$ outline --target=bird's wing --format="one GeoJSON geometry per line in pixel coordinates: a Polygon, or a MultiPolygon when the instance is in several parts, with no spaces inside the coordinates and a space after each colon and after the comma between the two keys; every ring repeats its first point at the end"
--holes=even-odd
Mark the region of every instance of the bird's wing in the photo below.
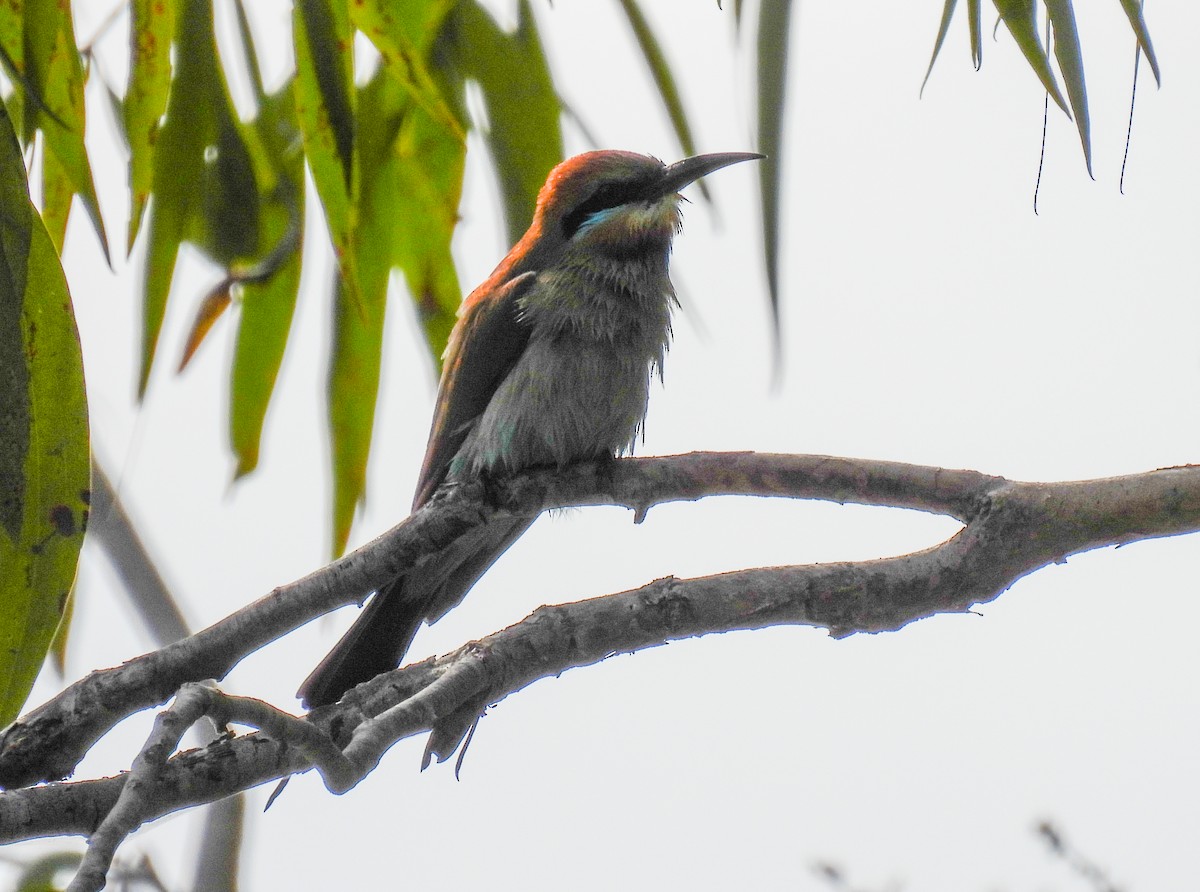
{"type": "Polygon", "coordinates": [[[451,335],[445,357],[430,435],[413,505],[414,511],[426,502],[444,479],[450,463],[462,445],[473,423],[484,411],[502,381],[516,363],[528,343],[529,329],[518,321],[519,311],[518,300],[534,282],[537,273],[530,271],[509,280],[494,291],[481,289],[470,296],[451,335]]]}

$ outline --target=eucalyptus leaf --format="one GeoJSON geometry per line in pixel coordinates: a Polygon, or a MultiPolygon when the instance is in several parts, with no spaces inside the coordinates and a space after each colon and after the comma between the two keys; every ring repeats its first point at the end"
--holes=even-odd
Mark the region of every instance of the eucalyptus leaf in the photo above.
{"type": "Polygon", "coordinates": [[[1055,57],[1062,75],[1080,139],[1089,176],[1092,176],[1092,166],[1090,132],[1090,122],[1083,62],[1077,26],[1071,0],[1046,0],[1046,9],[1053,28],[1053,40],[1055,57]]]}
{"type": "Polygon", "coordinates": [[[56,250],[29,197],[21,149],[7,113],[0,106],[0,413],[6,422],[0,426],[0,567],[0,605],[0,727],[15,718],[29,693],[67,607],[87,519],[90,483],[88,417],[80,346],[67,285],[56,250]]]}
{"type": "Polygon", "coordinates": [[[1045,50],[1042,46],[1034,13],[1035,9],[1034,0],[993,0],[1002,19],[1033,70],[1054,102],[1066,113],[1071,116],[1067,104],[1060,91],[1052,70],[1045,50]]]}

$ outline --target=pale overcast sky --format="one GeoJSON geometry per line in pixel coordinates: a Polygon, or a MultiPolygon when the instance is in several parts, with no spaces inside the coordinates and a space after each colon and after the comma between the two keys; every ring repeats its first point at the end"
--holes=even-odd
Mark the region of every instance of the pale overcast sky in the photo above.
{"type": "MultiPolygon", "coordinates": [[[[265,789],[252,792],[242,888],[826,889],[810,866],[832,861],[861,889],[982,890],[1085,889],[1033,836],[1035,822],[1052,818],[1126,890],[1179,889],[1192,880],[1200,791],[1195,575],[1200,539],[1185,537],[1086,554],[1027,578],[976,614],[924,620],[898,633],[833,641],[822,631],[792,628],[713,636],[619,658],[533,686],[488,713],[457,783],[448,765],[417,773],[423,739],[397,745],[361,787],[338,799],[307,774],[264,816],[265,789]]],[[[1124,197],[1118,193],[1134,45],[1117,1],[1077,4],[1091,103],[1096,182],[1088,180],[1072,123],[1052,108],[1039,217],[1032,213],[1043,95],[1007,33],[985,34],[983,71],[972,72],[962,8],[922,100],[917,99],[942,3],[798,3],[788,89],[783,289],[785,380],[772,392],[753,168],[739,165],[710,178],[715,208],[692,196],[672,266],[687,307],[649,416],[643,455],[719,449],[823,453],[968,468],[1033,481],[1107,476],[1196,461],[1200,439],[1200,295],[1197,288],[1200,9],[1195,4],[1150,2],[1146,13],[1165,78],[1159,91],[1143,68],[1124,197]]],[[[223,321],[183,378],[169,373],[211,269],[186,256],[147,404],[134,408],[137,253],[112,276],[103,271],[83,214],[73,218],[66,266],[81,326],[96,442],[193,624],[204,625],[325,562],[328,504],[322,382],[328,337],[327,250],[306,257],[306,284],[257,473],[233,487],[224,423],[232,326],[223,321]]],[[[410,657],[445,651],[518,620],[537,606],[622,590],[668,574],[694,576],[750,566],[877,558],[931,546],[954,533],[956,523],[907,511],[730,498],[655,508],[641,527],[623,509],[583,509],[540,521],[447,619],[420,635],[410,657]]],[[[679,155],[616,4],[534,3],[564,95],[606,147],[679,155]]],[[[701,151],[753,150],[753,75],[733,36],[732,3],[644,3],[680,75],[701,151]]],[[[402,299],[392,301],[367,509],[354,530],[357,545],[397,522],[407,510],[426,438],[435,382],[402,299]]],[[[149,649],[100,554],[86,550],[70,677],[149,649]]],[[[228,678],[229,689],[297,710],[294,689],[351,619],[347,610],[255,655],[228,678]]],[[[473,141],[457,253],[464,287],[479,282],[506,251],[484,151],[473,141]]],[[[159,822],[126,842],[124,856],[146,851],[177,889],[190,873],[199,813],[159,822]]],[[[125,768],[150,722],[145,715],[110,736],[80,768],[83,777],[125,768]]],[[[252,3],[258,36],[278,42],[290,29],[288,3],[252,3]]],[[[111,235],[124,233],[123,182],[99,178],[111,235]]],[[[92,93],[92,145],[98,159],[112,148],[106,109],[92,93]]],[[[90,35],[100,14],[80,2],[78,33],[90,35]]],[[[568,121],[568,152],[592,148],[568,121]]],[[[277,82],[290,60],[266,55],[277,82]]],[[[119,78],[117,39],[106,74],[119,78]]]]}

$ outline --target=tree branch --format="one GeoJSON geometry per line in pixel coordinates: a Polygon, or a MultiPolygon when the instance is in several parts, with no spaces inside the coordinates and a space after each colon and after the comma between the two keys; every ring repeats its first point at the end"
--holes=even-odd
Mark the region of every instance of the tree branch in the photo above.
{"type": "MultiPolygon", "coordinates": [[[[539,679],[672,640],[717,632],[789,624],[825,627],[835,636],[893,630],[935,613],[960,612],[993,599],[1032,570],[1092,548],[1200,530],[1200,467],[1187,466],[1116,478],[1066,483],[1020,483],[970,472],[823,457],[698,454],[525,474],[485,487],[473,485],[445,491],[424,510],[358,552],[284,588],[180,644],[89,676],[6,731],[0,750],[0,773],[6,779],[74,763],[108,721],[171,696],[184,681],[222,674],[242,655],[326,610],[351,601],[483,520],[572,505],[621,504],[643,512],[649,505],[716,494],[784,495],[939,511],[966,521],[963,529],[937,547],[880,560],[744,570],[695,579],[664,578],[634,590],[536,611],[520,623],[451,654],[388,673],[354,690],[336,706],[312,712],[310,720],[327,731],[363,775],[395,741],[433,729],[432,752],[448,757],[461,729],[485,704],[496,702],[539,679]],[[172,672],[171,680],[155,684],[145,675],[172,672]]],[[[175,756],[162,767],[148,820],[307,768],[296,748],[252,734],[175,756]]],[[[120,778],[57,784],[0,794],[0,843],[55,833],[90,833],[112,806],[124,781],[120,778]]]]}

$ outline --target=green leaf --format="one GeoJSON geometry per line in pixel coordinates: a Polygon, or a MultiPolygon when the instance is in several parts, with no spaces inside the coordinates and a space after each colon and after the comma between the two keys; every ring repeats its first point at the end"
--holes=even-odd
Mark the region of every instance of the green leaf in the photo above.
{"type": "Polygon", "coordinates": [[[1090,133],[1090,121],[1081,49],[1071,0],[1046,0],[1046,7],[1053,29],[1054,50],[1059,69],[1062,74],[1081,143],[1089,176],[1092,176],[1090,133]]]}
{"type": "Polygon", "coordinates": [[[354,160],[355,110],[353,83],[353,39],[345,4],[323,0],[297,0],[294,9],[294,36],[296,60],[296,115],[303,138],[307,160],[325,213],[341,274],[350,300],[357,300],[358,285],[354,262],[353,240],[356,222],[357,167],[354,160]]]}
{"type": "Polygon", "coordinates": [[[458,128],[452,132],[397,87],[394,78],[377,75],[363,91],[359,105],[376,110],[360,127],[364,177],[360,244],[385,246],[389,265],[401,268],[433,357],[441,357],[462,298],[450,248],[457,217],[467,148],[458,128]]]}
{"type": "Polygon", "coordinates": [[[266,413],[282,361],[297,299],[301,271],[304,212],[304,171],[302,154],[295,149],[298,138],[293,106],[294,82],[290,82],[273,95],[264,98],[253,131],[260,139],[248,141],[257,164],[265,168],[259,178],[267,187],[262,200],[263,238],[275,246],[241,287],[241,312],[230,384],[230,443],[237,460],[237,477],[256,468],[266,413]]]}
{"type": "Polygon", "coordinates": [[[18,72],[24,73],[23,0],[11,0],[0,4],[0,45],[7,56],[6,67],[10,66],[18,72]]]}
{"type": "Polygon", "coordinates": [[[176,24],[175,77],[154,154],[154,183],[147,226],[149,231],[144,283],[144,324],[142,366],[138,394],[144,393],[154,357],[180,244],[185,238],[195,243],[211,258],[227,267],[257,258],[262,249],[259,222],[259,187],[240,123],[236,119],[217,53],[210,0],[184,0],[176,24]]]}
{"type": "Polygon", "coordinates": [[[29,199],[21,150],[7,114],[0,107],[0,407],[6,422],[0,430],[0,585],[0,726],[16,717],[38,673],[67,604],[86,523],[90,474],[87,413],[80,347],[65,279],[54,247],[29,199]]]}
{"type": "Polygon", "coordinates": [[[926,73],[921,86],[920,94],[922,94],[944,42],[957,4],[957,0],[945,0],[942,16],[934,46],[926,73]]]}
{"type": "Polygon", "coordinates": [[[1150,64],[1157,83],[1161,88],[1161,76],[1158,63],[1153,48],[1143,14],[1144,0],[1120,0],[1122,6],[1138,41],[1138,45],[1150,64]]]}
{"type": "Polygon", "coordinates": [[[30,134],[35,126],[43,130],[46,154],[53,154],[73,193],[79,195],[90,218],[106,258],[111,263],[107,239],[84,141],[85,125],[84,88],[85,76],[76,46],[69,5],[53,0],[26,0],[24,31],[26,76],[36,85],[45,107],[37,115],[26,114],[25,131],[30,134]]]}
{"type": "Polygon", "coordinates": [[[260,442],[267,410],[284,354],[299,288],[302,253],[298,248],[300,233],[280,232],[282,221],[277,207],[264,213],[264,223],[268,232],[280,234],[292,247],[283,257],[283,263],[265,279],[244,284],[241,289],[241,312],[230,382],[230,444],[237,461],[236,476],[244,476],[257,466],[260,442]]]}
{"type": "Polygon", "coordinates": [[[251,82],[251,86],[257,105],[261,108],[268,100],[262,76],[261,69],[247,15],[245,11],[244,0],[235,0],[235,9],[237,18],[240,47],[243,53],[243,60],[246,72],[251,82]]]}
{"type": "Polygon", "coordinates": [[[977,71],[982,67],[981,0],[967,0],[968,20],[972,64],[977,71]]]}
{"type": "Polygon", "coordinates": [[[406,118],[397,143],[395,213],[392,229],[395,261],[402,271],[433,358],[439,364],[463,298],[451,251],[451,242],[456,223],[465,163],[466,145],[421,112],[415,112],[406,118]]]}
{"type": "Polygon", "coordinates": [[[38,85],[25,73],[24,0],[8,0],[0,4],[0,66],[17,88],[5,100],[15,130],[23,141],[25,133],[31,138],[36,128],[36,115],[42,112],[61,126],[66,126],[63,121],[47,108],[38,85]],[[26,106],[31,111],[26,114],[26,106]]]}
{"type": "Polygon", "coordinates": [[[53,152],[45,151],[42,155],[41,211],[43,222],[57,251],[61,256],[65,238],[65,234],[74,192],[68,173],[53,152]]]}
{"type": "Polygon", "coordinates": [[[452,4],[446,1],[415,3],[411,0],[361,0],[349,6],[352,23],[367,36],[376,47],[393,78],[404,87],[411,99],[431,117],[452,133],[465,138],[461,124],[439,89],[434,76],[426,66],[423,55],[452,4]]]}
{"type": "MultiPolygon", "coordinates": [[[[695,144],[674,76],[660,45],[649,24],[635,0],[620,0],[620,4],[629,22],[644,58],[649,68],[678,139],[684,156],[691,156],[697,153],[695,144]]],[[[706,182],[702,178],[697,184],[705,200],[712,200],[706,182]]],[[[773,112],[781,117],[781,106],[773,112]]]]}
{"type": "Polygon", "coordinates": [[[199,216],[193,218],[188,238],[210,258],[229,268],[257,259],[261,248],[260,193],[254,167],[246,141],[244,127],[234,118],[226,87],[222,77],[219,92],[213,91],[216,131],[215,140],[205,147],[203,159],[203,176],[199,187],[202,197],[199,216]]]}
{"type": "Polygon", "coordinates": [[[344,553],[356,508],[363,497],[378,388],[388,268],[372,255],[359,271],[361,292],[359,301],[350,301],[340,277],[335,285],[333,347],[328,383],[328,398],[333,470],[333,506],[332,555],[344,553]]]}
{"type": "MultiPolygon", "coordinates": [[[[358,270],[359,165],[356,160],[355,91],[353,80],[352,32],[345,5],[327,0],[298,0],[293,14],[296,61],[296,114],[304,143],[307,160],[324,210],[339,268],[334,290],[333,350],[328,381],[330,430],[334,484],[332,550],[335,555],[345,549],[355,509],[365,490],[365,478],[378,384],[384,301],[378,296],[377,269],[358,270]]],[[[386,291],[386,268],[382,276],[386,291]]]]}
{"type": "Polygon", "coordinates": [[[58,626],[49,648],[48,655],[51,664],[60,679],[65,676],[67,650],[70,637],[70,632],[76,604],[75,590],[72,586],[58,626]]]}
{"type": "Polygon", "coordinates": [[[26,460],[31,444],[30,374],[25,352],[23,305],[26,288],[26,268],[32,235],[32,214],[29,210],[26,173],[19,146],[10,146],[11,122],[4,109],[0,108],[0,210],[0,287],[4,296],[0,303],[0,404],[4,411],[5,424],[0,429],[0,525],[11,540],[21,537],[26,511],[26,460]]]}
{"type": "Polygon", "coordinates": [[[791,7],[791,0],[764,0],[759,19],[757,68],[758,72],[758,149],[767,156],[759,165],[765,257],[776,357],[781,357],[779,305],[779,217],[781,177],[783,110],[786,102],[785,92],[791,7]]]}
{"type": "Polygon", "coordinates": [[[357,226],[353,242],[362,306],[356,306],[340,287],[335,293],[334,345],[329,380],[329,414],[334,491],[332,552],[338,555],[345,549],[356,509],[364,494],[378,386],[385,306],[391,270],[398,265],[403,271],[424,332],[435,357],[444,349],[461,297],[450,249],[460,197],[466,150],[461,126],[450,127],[413,96],[410,85],[401,81],[392,66],[383,65],[361,91],[356,104],[372,112],[360,119],[356,144],[361,174],[357,226]]]}
{"type": "Polygon", "coordinates": [[[518,28],[513,34],[506,34],[478,3],[467,0],[456,6],[446,25],[453,33],[448,43],[462,72],[481,86],[490,127],[485,137],[495,165],[504,200],[505,216],[510,244],[517,242],[531,221],[539,191],[548,173],[563,157],[559,102],[528,0],[520,0],[518,28]]]}
{"type": "Polygon", "coordinates": [[[153,185],[155,144],[161,118],[167,106],[171,77],[171,43],[175,28],[176,7],[175,0],[131,0],[131,55],[129,77],[123,107],[123,123],[130,151],[130,172],[131,207],[127,240],[127,252],[132,250],[153,185]]]}
{"type": "Polygon", "coordinates": [[[82,852],[65,851],[53,852],[43,855],[24,867],[15,887],[15,892],[59,892],[66,887],[60,884],[75,874],[82,861],[82,852]]]}
{"type": "MultiPolygon", "coordinates": [[[[12,82],[27,91],[31,89],[24,73],[23,4],[22,0],[12,0],[12,2],[0,2],[0,64],[12,82]]],[[[15,130],[19,134],[23,133],[24,105],[22,99],[23,89],[15,89],[6,102],[15,130]]]]}
{"type": "Polygon", "coordinates": [[[1035,14],[1034,0],[994,0],[995,5],[1008,29],[1047,92],[1059,107],[1070,116],[1070,112],[1060,91],[1039,37],[1035,14]]]}

